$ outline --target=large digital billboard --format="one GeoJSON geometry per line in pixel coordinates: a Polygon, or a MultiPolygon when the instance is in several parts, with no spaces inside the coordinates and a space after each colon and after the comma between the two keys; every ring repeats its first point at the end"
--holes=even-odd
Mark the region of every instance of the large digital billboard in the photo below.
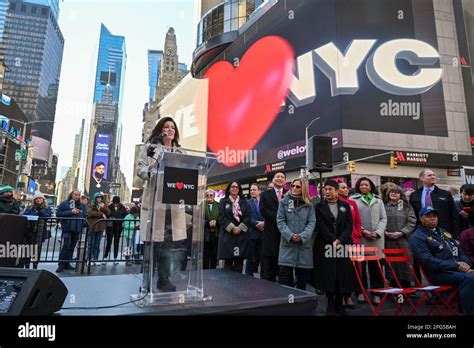
{"type": "MultiPolygon", "coordinates": [[[[467,146],[469,133],[462,125],[466,116],[460,112],[466,104],[461,92],[462,86],[454,79],[460,70],[446,59],[457,55],[454,38],[447,40],[448,31],[436,27],[434,6],[441,6],[431,0],[288,0],[278,2],[254,23],[248,23],[246,30],[205,68],[192,79],[188,77],[159,104],[160,116],[174,116],[180,130],[183,146],[213,152],[223,159],[210,173],[211,182],[229,180],[237,175],[241,177],[258,175],[277,170],[297,169],[305,163],[305,128],[310,124],[309,135],[325,135],[333,138],[333,147],[336,151],[335,162],[342,162],[341,150],[359,150],[398,151],[410,149],[421,153],[430,152],[452,157],[453,152],[462,152],[463,160],[472,154],[467,146]]],[[[451,160],[444,165],[461,165],[451,160]]]]}
{"type": "Polygon", "coordinates": [[[109,189],[109,182],[108,178],[109,170],[110,148],[111,140],[111,135],[107,134],[97,133],[95,138],[92,167],[90,182],[89,195],[93,196],[96,192],[107,192],[109,189]]]}
{"type": "MultiPolygon", "coordinates": [[[[258,167],[271,163],[299,159],[298,164],[293,160],[293,167],[304,164],[304,146],[305,128],[313,119],[319,117],[310,130],[310,135],[321,134],[332,136],[336,148],[344,145],[343,130],[399,133],[425,136],[448,137],[448,132],[443,90],[441,60],[437,40],[433,3],[429,0],[309,0],[279,2],[218,56],[199,77],[208,81],[207,115],[197,115],[198,119],[207,117],[207,141],[209,150],[217,153],[221,151],[255,151],[258,167]],[[280,91],[282,86],[287,90],[282,98],[280,91]],[[294,63],[289,72],[290,60],[294,63]]],[[[248,163],[235,166],[218,165],[213,171],[213,176],[251,167],[248,163]]]]}

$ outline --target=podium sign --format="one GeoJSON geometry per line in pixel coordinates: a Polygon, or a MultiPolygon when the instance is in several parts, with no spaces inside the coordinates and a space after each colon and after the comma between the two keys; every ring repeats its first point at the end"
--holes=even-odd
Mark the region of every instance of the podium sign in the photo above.
{"type": "Polygon", "coordinates": [[[196,205],[198,200],[198,181],[199,171],[194,169],[179,168],[171,167],[165,167],[164,171],[163,190],[163,198],[162,203],[167,204],[181,204],[183,203],[192,205],[196,205]]]}

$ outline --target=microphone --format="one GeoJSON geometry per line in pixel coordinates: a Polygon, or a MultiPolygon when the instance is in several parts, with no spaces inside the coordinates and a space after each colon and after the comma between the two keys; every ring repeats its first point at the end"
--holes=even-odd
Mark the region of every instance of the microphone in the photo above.
{"type": "Polygon", "coordinates": [[[164,132],[158,136],[154,136],[150,141],[152,145],[151,145],[148,150],[147,153],[148,157],[154,157],[155,151],[155,146],[153,146],[153,144],[156,144],[158,140],[159,141],[161,142],[168,137],[168,133],[164,132]]]}

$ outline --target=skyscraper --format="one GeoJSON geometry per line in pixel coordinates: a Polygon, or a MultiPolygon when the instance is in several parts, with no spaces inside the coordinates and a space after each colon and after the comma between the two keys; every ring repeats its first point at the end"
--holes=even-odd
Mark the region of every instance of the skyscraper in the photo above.
{"type": "Polygon", "coordinates": [[[163,50],[148,50],[148,66],[149,88],[149,101],[153,100],[154,95],[156,86],[159,78],[159,74],[161,63],[163,56],[163,50]]]}
{"type": "Polygon", "coordinates": [[[96,192],[109,192],[108,182],[115,182],[119,165],[119,158],[121,145],[123,88],[126,65],[126,54],[125,37],[114,35],[102,23],[101,27],[93,101],[93,112],[89,135],[87,157],[86,180],[86,188],[91,195],[96,192]]]}
{"type": "Polygon", "coordinates": [[[19,0],[20,2],[24,2],[26,3],[42,5],[50,7],[52,13],[56,20],[57,21],[58,20],[59,12],[59,0],[19,0]]]}
{"type": "MultiPolygon", "coordinates": [[[[59,0],[35,0],[31,1],[19,0],[2,0],[0,4],[0,29],[3,33],[0,44],[0,62],[4,63],[6,67],[4,76],[2,93],[14,99],[24,112],[29,121],[54,121],[55,115],[64,46],[64,39],[57,22],[59,11],[59,0]]],[[[54,194],[57,159],[51,148],[51,142],[54,127],[52,123],[34,123],[31,128],[31,133],[34,146],[32,153],[32,163],[30,175],[45,193],[54,194]]]]}
{"type": "MultiPolygon", "coordinates": [[[[54,11],[51,7],[35,3],[16,0],[10,0],[3,27],[3,35],[0,47],[0,60],[4,60],[7,67],[3,84],[3,93],[15,99],[27,116],[31,121],[44,120],[54,121],[64,45],[64,39],[55,17],[54,11]]],[[[51,142],[53,130],[52,124],[39,123],[32,126],[32,135],[39,137],[51,142]]],[[[58,1],[49,1],[54,4],[58,1]]]]}
{"type": "Polygon", "coordinates": [[[175,33],[174,28],[170,27],[165,38],[164,54],[163,59],[160,65],[159,76],[155,91],[154,99],[159,103],[169,91],[177,85],[182,78],[186,75],[187,71],[183,71],[179,69],[177,46],[176,34],[175,33]]]}

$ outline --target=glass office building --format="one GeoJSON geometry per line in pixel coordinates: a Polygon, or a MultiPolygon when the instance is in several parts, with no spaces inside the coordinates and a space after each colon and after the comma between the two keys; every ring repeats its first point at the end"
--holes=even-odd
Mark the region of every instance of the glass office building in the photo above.
{"type": "Polygon", "coordinates": [[[0,38],[4,37],[3,36],[4,26],[7,13],[9,5],[8,0],[0,0],[0,38]]]}
{"type": "Polygon", "coordinates": [[[56,20],[58,20],[59,12],[59,0],[19,0],[26,3],[41,5],[50,7],[52,13],[56,20]]]}
{"type": "MultiPolygon", "coordinates": [[[[16,0],[10,0],[3,27],[3,35],[0,47],[0,59],[4,60],[7,67],[3,85],[3,93],[15,99],[30,121],[43,120],[54,120],[55,116],[64,44],[64,39],[52,9],[48,6],[16,0]]],[[[32,134],[51,142],[53,131],[52,125],[47,123],[40,123],[33,125],[32,134]]]]}
{"type": "MultiPolygon", "coordinates": [[[[163,57],[163,50],[148,50],[148,66],[149,88],[149,101],[152,101],[154,98],[155,89],[158,83],[160,76],[160,72],[161,64],[163,57]]],[[[184,63],[178,63],[178,71],[183,73],[187,73],[188,71],[187,65],[184,63]]]]}
{"type": "Polygon", "coordinates": [[[148,65],[149,87],[149,101],[153,100],[156,86],[158,82],[161,64],[163,57],[163,50],[148,50],[148,65]]]}
{"type": "MultiPolygon", "coordinates": [[[[117,140],[115,150],[120,153],[122,125],[122,109],[124,81],[126,66],[126,52],[125,37],[121,36],[113,35],[104,24],[101,24],[97,64],[95,82],[95,86],[93,100],[94,104],[105,104],[111,106],[115,106],[118,110],[118,114],[112,130],[117,140]]],[[[98,116],[96,111],[95,117],[98,116]]]]}
{"type": "Polygon", "coordinates": [[[257,8],[266,2],[265,0],[226,0],[211,9],[203,15],[198,25],[197,40],[197,46],[210,39],[231,31],[236,31],[244,24],[257,8]]]}

